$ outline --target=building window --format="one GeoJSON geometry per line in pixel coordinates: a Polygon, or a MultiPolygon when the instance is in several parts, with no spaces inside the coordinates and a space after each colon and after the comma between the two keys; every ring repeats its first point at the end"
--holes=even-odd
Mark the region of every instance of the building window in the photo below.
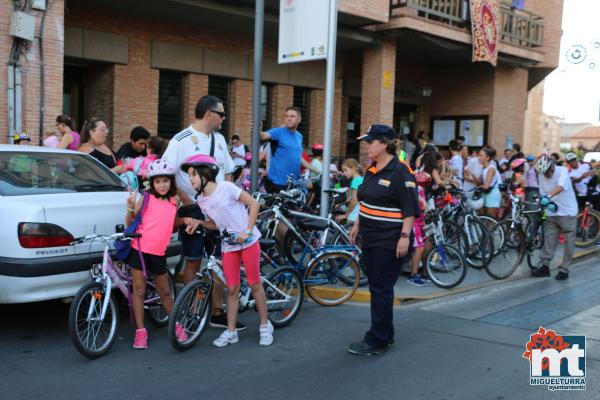
{"type": "Polygon", "coordinates": [[[272,126],[271,116],[272,94],[272,86],[268,85],[262,85],[261,88],[260,114],[260,118],[264,123],[264,128],[267,129],[272,126]]]}
{"type": "Polygon", "coordinates": [[[159,90],[158,113],[158,135],[169,139],[182,129],[182,101],[183,73],[161,70],[159,76],[159,90]]]}
{"type": "Polygon", "coordinates": [[[446,116],[442,117],[432,117],[431,122],[432,141],[435,145],[442,146],[448,146],[449,142],[459,136],[464,136],[465,140],[464,144],[473,147],[481,147],[487,143],[488,116],[446,116]]]}
{"type": "Polygon", "coordinates": [[[310,129],[310,97],[311,89],[307,88],[299,87],[294,87],[293,100],[293,105],[300,108],[302,113],[302,118],[298,130],[303,136],[303,144],[306,145],[309,143],[310,129]]]}
{"type": "Polygon", "coordinates": [[[220,133],[228,140],[230,136],[230,126],[229,122],[230,114],[230,92],[231,80],[226,78],[219,77],[213,76],[209,76],[208,89],[208,94],[217,97],[223,101],[224,110],[226,114],[226,119],[223,121],[220,133]]]}

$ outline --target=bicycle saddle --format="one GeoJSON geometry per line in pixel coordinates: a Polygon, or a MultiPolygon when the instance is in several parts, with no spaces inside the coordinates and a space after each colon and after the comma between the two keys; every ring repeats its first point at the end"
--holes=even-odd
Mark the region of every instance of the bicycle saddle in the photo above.
{"type": "Polygon", "coordinates": [[[276,241],[271,239],[259,239],[259,243],[262,250],[267,250],[275,246],[276,245],[276,241]]]}
{"type": "Polygon", "coordinates": [[[326,229],[329,225],[330,224],[326,221],[316,220],[302,220],[304,221],[300,221],[300,225],[303,229],[310,230],[322,230],[326,229]]]}

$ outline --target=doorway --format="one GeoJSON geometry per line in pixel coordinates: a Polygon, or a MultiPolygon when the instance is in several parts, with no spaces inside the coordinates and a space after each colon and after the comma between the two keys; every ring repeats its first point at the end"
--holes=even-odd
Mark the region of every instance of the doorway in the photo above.
{"type": "Polygon", "coordinates": [[[357,97],[350,97],[348,105],[348,114],[346,134],[346,156],[350,158],[354,158],[358,160],[360,155],[360,142],[356,139],[360,134],[361,101],[361,99],[357,97]]]}

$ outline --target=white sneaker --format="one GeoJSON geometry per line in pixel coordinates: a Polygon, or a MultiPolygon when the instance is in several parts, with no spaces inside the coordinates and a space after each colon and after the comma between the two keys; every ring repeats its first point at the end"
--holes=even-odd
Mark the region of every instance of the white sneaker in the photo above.
{"type": "Polygon", "coordinates": [[[213,346],[218,347],[224,347],[230,344],[234,344],[238,342],[239,341],[237,331],[232,332],[228,330],[225,330],[218,338],[213,341],[213,346]]]}
{"type": "Polygon", "coordinates": [[[260,338],[259,345],[262,346],[270,346],[273,342],[273,330],[274,330],[273,326],[269,320],[266,325],[260,325],[259,331],[260,333],[260,338]]]}

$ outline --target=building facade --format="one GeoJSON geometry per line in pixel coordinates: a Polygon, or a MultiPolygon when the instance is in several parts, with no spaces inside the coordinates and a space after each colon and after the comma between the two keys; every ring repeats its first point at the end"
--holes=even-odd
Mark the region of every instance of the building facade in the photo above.
{"type": "MultiPolygon", "coordinates": [[[[46,3],[46,11],[31,9],[28,1],[4,1],[0,6],[2,32],[8,32],[10,15],[19,7],[35,19],[36,39],[22,46],[17,68],[22,74],[22,96],[15,101],[21,105],[21,129],[36,137],[45,129],[53,129],[55,116],[64,112],[82,124],[88,117],[101,116],[107,120],[115,147],[126,141],[132,126],[143,125],[152,132],[168,138],[193,120],[195,103],[203,94],[214,94],[225,100],[228,118],[222,132],[227,136],[237,133],[248,144],[251,130],[254,9],[253,0],[54,0],[46,3]]],[[[500,4],[500,35],[498,64],[472,63],[470,26],[467,0],[339,0],[337,55],[332,152],[334,156],[359,155],[360,149],[356,137],[374,123],[392,124],[399,132],[411,135],[422,130],[437,144],[446,145],[449,139],[463,134],[474,147],[486,143],[500,149],[510,142],[524,142],[527,93],[558,65],[563,0],[525,0],[525,11],[500,4]]],[[[269,127],[281,125],[284,108],[295,104],[303,110],[302,130],[308,143],[323,142],[325,62],[277,65],[278,0],[266,0],[266,10],[261,116],[269,127]]],[[[0,132],[9,132],[15,111],[9,96],[0,96],[0,132]]],[[[17,39],[5,34],[0,38],[0,51],[8,61],[17,39]]],[[[0,65],[0,89],[10,94],[9,65],[0,65]]],[[[0,142],[6,142],[9,135],[3,135],[0,142]]]]}

